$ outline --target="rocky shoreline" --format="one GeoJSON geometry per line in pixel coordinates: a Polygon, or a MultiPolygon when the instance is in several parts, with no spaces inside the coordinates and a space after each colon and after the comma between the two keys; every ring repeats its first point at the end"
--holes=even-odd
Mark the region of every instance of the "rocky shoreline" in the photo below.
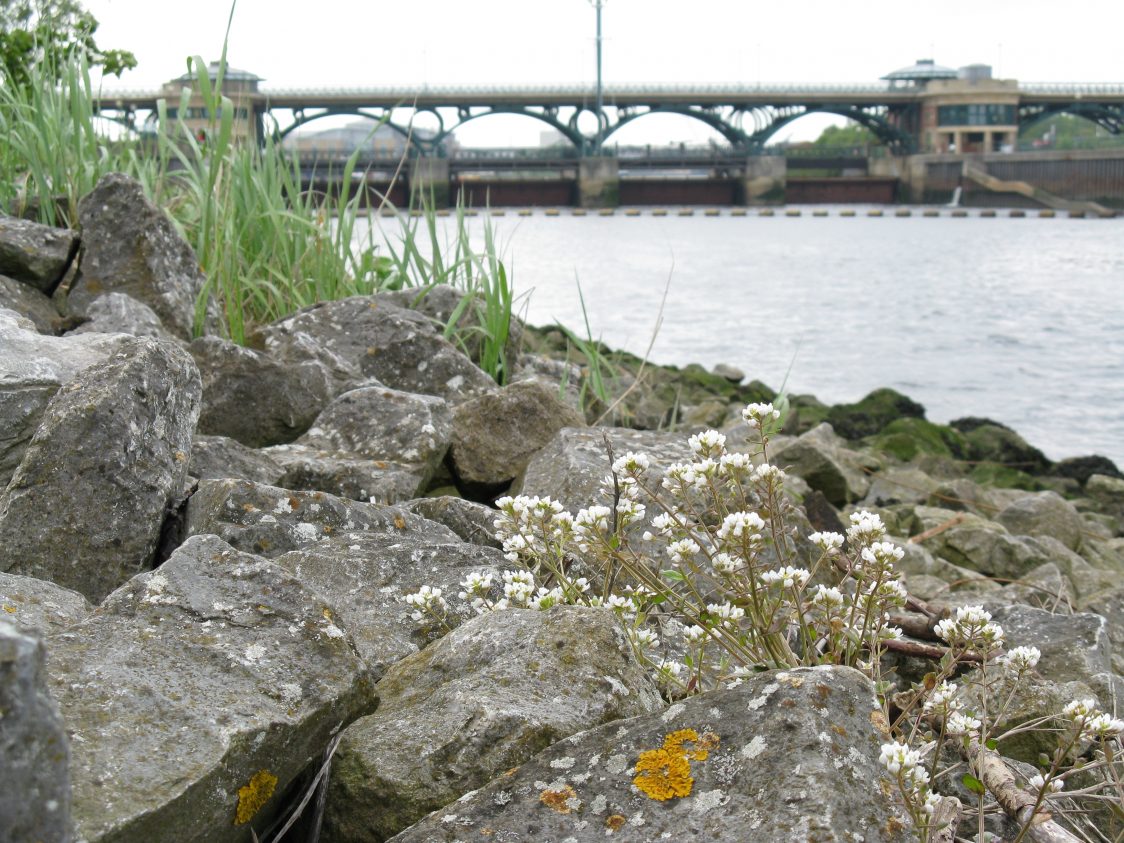
{"type": "MultiPolygon", "coordinates": [[[[0,839],[14,841],[267,841],[306,795],[311,803],[284,840],[364,841],[495,840],[907,840],[911,835],[881,767],[874,687],[849,667],[818,667],[760,674],[739,686],[670,703],[662,696],[609,610],[569,606],[481,614],[457,604],[442,630],[418,624],[405,597],[426,585],[455,595],[469,576],[500,576],[510,566],[493,534],[494,500],[502,494],[548,495],[572,512],[596,502],[613,452],[644,451],[657,471],[689,457],[687,434],[715,427],[735,443],[748,434],[741,408],[779,396],[739,372],[653,366],[603,348],[611,391],[592,399],[581,387],[595,361],[574,354],[560,331],[512,324],[508,383],[501,388],[439,330],[455,313],[461,294],[451,288],[383,293],[317,304],[260,329],[245,348],[220,337],[215,305],[202,308],[205,336],[191,338],[204,279],[189,247],[133,180],[109,175],[79,206],[80,231],[63,231],[0,215],[0,782],[0,839]],[[686,731],[709,747],[692,766],[694,789],[687,798],[657,802],[633,785],[639,755],[686,731]]],[[[1058,710],[1069,699],[1092,698],[1111,712],[1124,687],[1124,476],[1103,456],[1052,461],[1001,423],[971,417],[937,426],[907,396],[881,389],[854,404],[829,406],[797,394],[769,456],[787,471],[802,531],[837,530],[857,508],[877,512],[905,554],[900,566],[910,593],[938,610],[981,604],[1001,620],[1010,641],[1041,649],[1040,678],[1016,708],[1023,719],[1058,710]]],[[[1032,762],[1040,746],[1006,746],[1009,756],[1032,762]]]]}

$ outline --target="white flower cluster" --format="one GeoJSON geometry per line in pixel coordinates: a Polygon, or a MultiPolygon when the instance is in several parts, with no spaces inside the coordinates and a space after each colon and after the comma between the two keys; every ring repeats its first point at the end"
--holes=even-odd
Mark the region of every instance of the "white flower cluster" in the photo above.
{"type": "Polygon", "coordinates": [[[1004,640],[1004,633],[1001,626],[991,621],[991,614],[979,606],[957,608],[956,618],[945,618],[936,625],[935,632],[951,646],[977,650],[983,653],[990,653],[1001,648],[1004,640]]]}
{"type": "Polygon", "coordinates": [[[862,548],[882,539],[886,533],[886,529],[879,515],[863,510],[851,514],[849,518],[851,525],[846,532],[847,539],[853,548],[862,548]]]}
{"type": "Polygon", "coordinates": [[[832,532],[815,532],[809,535],[809,540],[828,556],[833,556],[838,554],[843,546],[844,536],[838,533],[832,532]]]}
{"type": "Polygon", "coordinates": [[[502,542],[505,558],[514,563],[525,563],[534,559],[536,555],[547,554],[560,547],[572,534],[574,520],[561,504],[547,496],[521,496],[504,496],[495,502],[499,512],[494,522],[496,538],[502,542]]]}
{"type": "Polygon", "coordinates": [[[743,409],[742,414],[743,419],[751,429],[761,429],[763,425],[767,425],[772,422],[779,420],[780,416],[780,412],[770,403],[751,403],[743,409]]]}
{"type": "Polygon", "coordinates": [[[997,659],[997,664],[1010,673],[1019,676],[1032,670],[1040,660],[1041,654],[1037,647],[1030,646],[1019,646],[1011,649],[997,659]]]}
{"type": "Polygon", "coordinates": [[[1124,731],[1124,720],[1114,718],[1098,709],[1095,700],[1089,698],[1070,702],[1063,709],[1063,716],[1072,721],[1078,732],[1079,740],[1090,740],[1117,737],[1124,731]]]}
{"type": "Polygon", "coordinates": [[[1047,790],[1047,796],[1053,793],[1057,793],[1063,789],[1064,785],[1063,779],[1059,777],[1053,777],[1047,781],[1041,773],[1037,773],[1028,778],[1028,785],[1036,790],[1047,790]]]}
{"type": "Polygon", "coordinates": [[[810,572],[805,569],[786,566],[780,569],[763,572],[760,576],[761,581],[767,586],[778,584],[784,589],[802,588],[810,578],[810,572]]]}
{"type": "Polygon", "coordinates": [[[442,589],[432,587],[424,584],[417,592],[406,595],[404,599],[407,604],[415,607],[415,611],[410,615],[414,621],[422,621],[426,615],[442,621],[447,614],[448,605],[442,594],[442,589]]]}
{"type": "Polygon", "coordinates": [[[929,774],[922,764],[923,755],[921,751],[910,747],[906,744],[895,741],[881,745],[880,763],[893,775],[897,778],[903,793],[911,802],[917,803],[925,813],[931,814],[939,800],[939,796],[929,791],[929,774]]]}

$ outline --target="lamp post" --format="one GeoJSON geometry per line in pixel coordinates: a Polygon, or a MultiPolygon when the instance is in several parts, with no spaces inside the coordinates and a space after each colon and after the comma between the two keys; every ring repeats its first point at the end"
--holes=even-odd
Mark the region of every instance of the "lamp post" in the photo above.
{"type": "Polygon", "coordinates": [[[602,42],[601,11],[607,0],[589,0],[590,4],[596,9],[596,60],[597,66],[596,89],[596,107],[597,129],[594,144],[594,152],[597,157],[601,156],[602,138],[602,130],[604,125],[603,110],[602,63],[602,42]]]}

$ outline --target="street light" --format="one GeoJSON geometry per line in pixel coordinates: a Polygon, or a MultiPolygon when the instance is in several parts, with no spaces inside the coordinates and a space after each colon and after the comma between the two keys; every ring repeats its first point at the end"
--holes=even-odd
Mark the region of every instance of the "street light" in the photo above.
{"type": "Polygon", "coordinates": [[[597,132],[595,136],[594,149],[595,155],[600,156],[601,152],[602,129],[604,125],[603,113],[602,62],[602,40],[601,13],[602,8],[608,0],[589,0],[590,4],[596,9],[596,55],[597,67],[596,90],[596,104],[597,132]]]}

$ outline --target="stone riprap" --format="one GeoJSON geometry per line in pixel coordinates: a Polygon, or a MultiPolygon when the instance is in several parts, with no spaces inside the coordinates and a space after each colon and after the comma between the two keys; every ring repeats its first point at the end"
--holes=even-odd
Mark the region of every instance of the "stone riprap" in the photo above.
{"type": "MultiPolygon", "coordinates": [[[[490,597],[499,600],[512,567],[494,536],[494,497],[507,492],[551,496],[571,512],[599,502],[613,456],[637,450],[650,455],[652,489],[670,464],[694,458],[686,436],[709,425],[724,430],[730,450],[747,450],[743,405],[777,396],[760,381],[738,382],[698,366],[660,367],[605,350],[615,373],[593,399],[582,360],[560,331],[512,324],[501,388],[474,364],[478,336],[448,342],[443,325],[474,310],[452,287],[378,294],[322,303],[249,332],[249,348],[234,346],[204,320],[205,337],[192,337],[202,277],[189,248],[133,181],[110,175],[82,202],[83,244],[75,261],[77,234],[22,227],[15,240],[43,237],[42,257],[0,269],[0,309],[0,816],[0,839],[27,840],[69,840],[119,843],[264,841],[300,800],[338,737],[322,839],[469,840],[906,840],[910,830],[878,757],[882,723],[869,682],[845,667],[754,674],[740,686],[685,698],[660,698],[607,611],[570,607],[477,614],[458,594],[469,575],[492,578],[490,597]],[[409,598],[424,586],[439,589],[449,605],[443,617],[422,614],[409,598]],[[655,757],[690,771],[672,786],[655,757]],[[73,739],[67,767],[64,737],[44,680],[73,739]]],[[[873,508],[886,524],[909,590],[937,612],[981,604],[1007,629],[1008,645],[1033,644],[1043,652],[1035,678],[1010,699],[1000,730],[1088,697],[1107,710],[1124,694],[1124,474],[1107,458],[1091,455],[1053,464],[1012,430],[978,417],[937,426],[907,396],[881,389],[853,405],[833,407],[797,394],[769,453],[786,472],[787,526],[799,536],[799,565],[816,562],[804,538],[814,529],[842,531],[857,508],[873,508]]],[[[1002,751],[1031,763],[1057,739],[1052,731],[1030,731],[1003,739],[1002,751]]],[[[934,668],[928,660],[893,656],[895,691],[934,668]]],[[[603,571],[573,553],[564,564],[600,588],[603,571]]],[[[666,624],[660,658],[685,656],[672,624],[666,624]]],[[[946,775],[937,786],[966,800],[961,784],[946,775]]],[[[549,603],[550,572],[535,575],[549,603]]]]}

